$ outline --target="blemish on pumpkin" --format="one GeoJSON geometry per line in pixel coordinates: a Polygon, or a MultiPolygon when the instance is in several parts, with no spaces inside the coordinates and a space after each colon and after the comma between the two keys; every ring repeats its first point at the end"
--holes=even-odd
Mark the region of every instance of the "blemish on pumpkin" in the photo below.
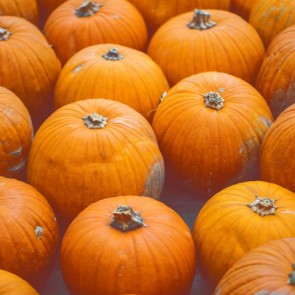
{"type": "Polygon", "coordinates": [[[19,163],[15,165],[8,168],[8,171],[11,172],[15,172],[20,170],[23,169],[26,163],[26,160],[24,159],[20,159],[19,163]]]}
{"type": "Polygon", "coordinates": [[[81,69],[83,65],[81,64],[79,65],[78,66],[74,68],[73,72],[76,73],[81,69]]]}
{"type": "Polygon", "coordinates": [[[39,239],[42,237],[43,229],[41,226],[36,226],[35,231],[36,237],[39,239]]]}
{"type": "Polygon", "coordinates": [[[8,153],[11,155],[16,156],[20,156],[22,153],[23,148],[21,146],[20,148],[14,151],[8,153]]]}
{"type": "Polygon", "coordinates": [[[295,216],[295,212],[287,209],[282,211],[279,213],[286,214],[294,214],[295,216]]]}

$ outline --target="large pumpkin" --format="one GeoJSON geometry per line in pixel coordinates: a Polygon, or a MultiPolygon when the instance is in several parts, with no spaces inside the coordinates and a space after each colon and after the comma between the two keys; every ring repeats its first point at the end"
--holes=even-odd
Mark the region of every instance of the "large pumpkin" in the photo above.
{"type": "Polygon", "coordinates": [[[295,294],[295,238],[293,237],[272,241],[271,241],[252,250],[246,254],[237,262],[230,269],[224,276],[219,283],[214,293],[216,295],[228,295],[251,294],[291,294],[295,294]]]}
{"type": "Polygon", "coordinates": [[[282,112],[268,131],[262,143],[260,155],[260,169],[261,179],[267,181],[276,183],[295,192],[295,157],[294,159],[295,147],[294,143],[295,137],[295,104],[293,104],[282,112]]]}
{"type": "Polygon", "coordinates": [[[31,23],[23,18],[11,16],[0,16],[0,58],[1,62],[0,73],[0,85],[5,87],[14,92],[24,103],[28,109],[32,118],[33,123],[36,129],[52,110],[53,105],[52,103],[53,99],[52,95],[54,85],[61,68],[60,64],[54,52],[41,32],[31,23]]]}
{"type": "Polygon", "coordinates": [[[27,109],[23,103],[14,93],[7,89],[0,86],[0,159],[0,175],[8,177],[22,177],[25,170],[26,162],[33,137],[33,129],[30,115],[27,109]]]}
{"type": "Polygon", "coordinates": [[[293,226],[295,221],[295,194],[292,192],[278,185],[261,181],[251,181],[235,184],[220,191],[207,201],[200,211],[196,219],[193,230],[193,235],[200,264],[200,268],[203,275],[214,286],[232,266],[249,251],[272,240],[295,236],[295,227],[293,226]]]}
{"type": "Polygon", "coordinates": [[[0,268],[11,272],[34,284],[42,282],[49,270],[51,263],[54,258],[58,243],[58,227],[55,215],[47,200],[34,188],[28,184],[21,181],[0,176],[0,203],[1,207],[0,216],[0,245],[0,268]]]}
{"type": "Polygon", "coordinates": [[[188,295],[192,286],[196,264],[194,243],[189,229],[178,214],[162,202],[148,198],[144,198],[137,196],[118,196],[93,203],[77,216],[65,233],[61,248],[61,267],[64,280],[72,294],[119,294],[188,295]]]}
{"type": "Polygon", "coordinates": [[[135,194],[159,198],[161,193],[164,179],[164,163],[153,131],[149,123],[137,112],[130,107],[117,101],[102,99],[88,99],[66,105],[55,111],[44,123],[38,131],[33,141],[28,160],[28,181],[46,196],[66,224],[70,221],[83,209],[97,200],[118,195],[135,194]]]}
{"type": "Polygon", "coordinates": [[[150,122],[159,103],[161,95],[170,88],[168,83],[160,67],[146,54],[140,51],[119,45],[111,44],[101,44],[88,47],[82,50],[73,56],[63,68],[56,84],[54,103],[56,109],[73,101],[95,97],[102,97],[119,101],[132,107],[140,113],[150,122]]]}
{"type": "Polygon", "coordinates": [[[254,179],[258,176],[258,159],[261,142],[272,121],[272,115],[266,102],[254,87],[242,80],[229,74],[214,72],[207,72],[190,76],[182,80],[170,89],[155,113],[152,125],[156,135],[166,163],[203,195],[211,195],[220,189],[228,185],[245,180],[254,179]]]}
{"type": "Polygon", "coordinates": [[[295,5],[294,0],[258,0],[252,8],[249,18],[249,22],[259,34],[266,48],[267,48],[274,37],[286,28],[291,25],[295,24],[295,5]]]}
{"type": "Polygon", "coordinates": [[[269,46],[259,72],[256,83],[256,87],[267,101],[275,118],[285,109],[289,106],[295,103],[295,25],[292,25],[277,35],[272,41],[269,46]]]}
{"type": "Polygon", "coordinates": [[[151,39],[148,48],[148,53],[160,66],[163,70],[171,87],[182,79],[194,74],[209,71],[214,71],[225,72],[241,78],[247,82],[254,83],[256,75],[258,71],[264,56],[264,46],[258,34],[250,24],[237,15],[228,11],[220,10],[200,10],[196,9],[194,13],[188,12],[177,16],[171,19],[161,26],[151,39]]]}
{"type": "Polygon", "coordinates": [[[143,18],[137,9],[130,2],[123,0],[99,0],[98,2],[90,0],[68,0],[55,9],[50,15],[47,20],[44,27],[44,33],[50,44],[52,44],[55,51],[63,66],[68,59],[80,50],[88,46],[105,43],[113,43],[122,45],[140,50],[145,50],[147,43],[147,29],[143,18]]]}
{"type": "Polygon", "coordinates": [[[230,11],[231,11],[239,15],[243,18],[248,21],[251,11],[253,7],[258,0],[232,0],[231,2],[230,11]]]}

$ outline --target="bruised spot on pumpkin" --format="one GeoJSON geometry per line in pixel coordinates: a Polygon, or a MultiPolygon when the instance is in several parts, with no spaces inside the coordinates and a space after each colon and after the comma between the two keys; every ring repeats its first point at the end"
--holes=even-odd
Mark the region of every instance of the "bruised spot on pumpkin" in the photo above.
{"type": "Polygon", "coordinates": [[[36,237],[39,239],[41,239],[43,231],[43,228],[40,226],[36,226],[35,231],[36,237]]]}

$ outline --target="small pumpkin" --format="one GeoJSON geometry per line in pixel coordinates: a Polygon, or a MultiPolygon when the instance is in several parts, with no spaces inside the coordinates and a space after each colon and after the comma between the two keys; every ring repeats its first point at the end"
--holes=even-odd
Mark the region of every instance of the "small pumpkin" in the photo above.
{"type": "Polygon", "coordinates": [[[295,24],[284,30],[276,36],[274,38],[270,44],[267,51],[262,64],[260,68],[256,83],[256,87],[267,101],[275,118],[277,118],[280,113],[295,102],[295,24]]]}
{"type": "Polygon", "coordinates": [[[19,276],[34,285],[44,281],[45,277],[48,273],[51,264],[55,256],[58,244],[58,225],[54,213],[47,200],[34,188],[25,182],[0,176],[0,203],[1,207],[0,216],[0,245],[0,269],[6,270],[19,276]]]}
{"type": "Polygon", "coordinates": [[[192,286],[195,270],[196,262],[194,242],[189,228],[177,213],[162,202],[149,198],[127,195],[129,196],[119,196],[101,200],[92,204],[82,211],[73,221],[68,228],[63,239],[60,253],[62,274],[65,282],[72,294],[147,294],[160,295],[164,294],[175,295],[188,295],[192,286]]]}
{"type": "Polygon", "coordinates": [[[270,110],[265,100],[254,87],[241,79],[225,73],[213,72],[206,72],[187,77],[175,85],[169,90],[156,111],[152,124],[162,153],[166,162],[178,175],[183,180],[203,197],[208,197],[224,187],[237,182],[254,179],[259,175],[258,163],[260,147],[262,140],[273,120],[270,110]]]}
{"type": "Polygon", "coordinates": [[[235,263],[220,281],[214,293],[216,295],[227,295],[250,294],[295,294],[295,237],[271,241],[252,250],[235,263]]]}
{"type": "Polygon", "coordinates": [[[83,1],[79,0],[68,0],[56,8],[49,16],[45,24],[43,32],[49,42],[53,47],[63,66],[69,59],[69,58],[82,49],[88,46],[105,43],[114,43],[144,51],[147,44],[147,29],[143,18],[134,5],[124,0],[98,0],[100,1],[87,0],[83,1]]]}
{"type": "Polygon", "coordinates": [[[23,103],[12,91],[0,86],[0,153],[0,174],[1,176],[22,178],[25,173],[26,162],[33,137],[33,129],[30,115],[27,109],[23,103]]]}
{"type": "Polygon", "coordinates": [[[140,113],[150,122],[159,103],[161,95],[170,88],[168,83],[160,67],[146,54],[140,51],[120,45],[110,44],[101,44],[87,47],[74,55],[63,68],[59,76],[55,89],[54,105],[56,109],[66,104],[79,100],[95,97],[102,97],[119,101],[128,105],[140,113]]]}
{"type": "Polygon", "coordinates": [[[58,109],[45,121],[37,132],[32,144],[28,161],[28,182],[45,195],[56,211],[62,221],[66,226],[76,215],[90,204],[98,200],[119,195],[136,194],[155,198],[159,198],[162,190],[164,179],[164,162],[151,126],[144,117],[127,105],[113,100],[105,99],[87,99],[68,104],[58,109]]]}
{"type": "MultiPolygon", "coordinates": [[[[227,187],[220,191],[207,201],[200,211],[195,221],[193,229],[193,233],[200,269],[204,277],[215,286],[230,268],[249,251],[272,240],[286,238],[295,236],[295,227],[293,226],[295,221],[295,194],[289,190],[276,184],[262,181],[249,181],[240,183],[227,187]]],[[[259,263],[256,259],[254,263],[259,263]]]]}
{"type": "Polygon", "coordinates": [[[233,13],[223,10],[212,9],[205,10],[195,9],[194,12],[187,12],[174,17],[161,26],[153,36],[149,44],[147,52],[162,69],[170,85],[173,86],[182,79],[194,74],[202,72],[213,71],[224,72],[233,75],[253,84],[265,53],[263,44],[258,34],[253,27],[239,16],[233,13]]]}

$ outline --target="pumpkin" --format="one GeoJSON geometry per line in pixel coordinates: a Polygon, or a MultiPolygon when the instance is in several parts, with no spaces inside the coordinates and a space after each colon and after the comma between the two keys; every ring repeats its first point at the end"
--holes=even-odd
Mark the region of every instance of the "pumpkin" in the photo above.
{"type": "Polygon", "coordinates": [[[4,15],[17,16],[22,17],[28,20],[37,26],[39,21],[38,9],[37,4],[37,0],[4,0],[0,1],[0,15],[4,15]]]}
{"type": "Polygon", "coordinates": [[[295,192],[295,161],[293,156],[295,152],[295,147],[293,143],[295,139],[295,105],[293,104],[282,112],[268,131],[262,143],[260,155],[260,171],[261,179],[267,181],[276,183],[295,192]]]}
{"type": "Polygon", "coordinates": [[[219,283],[215,291],[214,295],[227,295],[250,294],[294,294],[295,290],[295,238],[293,237],[272,241],[271,241],[252,250],[243,256],[240,260],[236,262],[224,276],[219,283]]]}
{"type": "Polygon", "coordinates": [[[189,185],[199,192],[201,196],[208,197],[224,187],[234,183],[246,180],[254,179],[259,175],[258,165],[259,151],[262,140],[273,120],[267,103],[254,87],[241,79],[225,73],[213,72],[206,72],[186,77],[169,90],[156,111],[152,125],[158,140],[161,151],[167,164],[189,185]]]}
{"type": "Polygon", "coordinates": [[[45,195],[55,209],[62,222],[66,225],[81,211],[90,204],[101,199],[118,195],[137,194],[156,198],[160,197],[164,179],[164,165],[162,155],[159,149],[152,127],[144,117],[127,105],[113,100],[103,99],[87,99],[68,104],[58,109],[45,121],[37,132],[32,144],[28,161],[28,182],[45,195]]]}
{"type": "Polygon", "coordinates": [[[289,26],[295,24],[295,9],[294,0],[258,0],[252,8],[249,18],[249,22],[259,34],[266,48],[268,47],[273,38],[289,26]]]}
{"type": "Polygon", "coordinates": [[[63,65],[67,62],[69,58],[82,49],[92,45],[104,43],[113,43],[122,45],[144,51],[147,44],[147,29],[143,18],[137,9],[130,2],[123,0],[99,0],[98,2],[89,0],[82,1],[80,0],[68,0],[55,9],[50,15],[47,20],[44,27],[44,33],[50,44],[52,44],[57,55],[63,65]]]}
{"type": "Polygon", "coordinates": [[[155,295],[166,294],[172,295],[189,294],[193,281],[196,263],[194,242],[188,226],[176,212],[162,202],[149,198],[128,195],[109,198],[93,203],[81,212],[68,227],[63,239],[60,253],[62,274],[65,282],[72,294],[151,294],[155,295]]]}
{"type": "Polygon", "coordinates": [[[25,171],[25,166],[33,136],[33,129],[30,115],[27,109],[21,100],[14,93],[7,89],[0,86],[0,153],[0,175],[8,177],[22,177],[22,175],[25,171]]]}
{"type": "Polygon", "coordinates": [[[144,18],[147,25],[150,37],[155,33],[158,28],[171,18],[182,13],[192,10],[195,8],[204,9],[218,9],[229,10],[230,4],[230,0],[194,0],[190,1],[184,0],[174,0],[170,1],[166,0],[127,0],[136,6],[144,18]]]}
{"type": "Polygon", "coordinates": [[[61,65],[54,52],[43,35],[38,28],[28,21],[22,18],[13,16],[0,16],[0,58],[1,62],[0,73],[0,85],[14,92],[23,102],[28,109],[32,119],[35,131],[52,110],[52,103],[53,99],[52,95],[54,85],[61,69],[61,65]]]}
{"type": "Polygon", "coordinates": [[[170,88],[168,83],[160,67],[146,54],[140,51],[119,45],[111,44],[101,44],[87,47],[83,49],[72,57],[63,68],[57,82],[55,89],[54,105],[56,109],[66,104],[79,100],[95,97],[102,97],[118,101],[128,105],[140,113],[150,122],[159,103],[161,95],[170,88]]]}
{"type": "Polygon", "coordinates": [[[251,11],[253,7],[258,0],[232,0],[231,2],[230,11],[231,11],[237,14],[243,18],[247,21],[248,21],[251,11]]]}
{"type": "Polygon", "coordinates": [[[212,71],[224,72],[241,78],[250,83],[254,83],[265,52],[262,42],[258,34],[250,24],[237,15],[228,11],[220,10],[201,10],[195,9],[194,13],[188,12],[177,16],[171,19],[159,28],[150,41],[147,52],[162,69],[170,85],[173,86],[182,79],[201,72],[212,71]]]}
{"type": "Polygon", "coordinates": [[[18,294],[27,295],[39,295],[39,294],[29,283],[18,276],[10,272],[1,269],[0,272],[0,293],[3,295],[14,295],[18,294]]]}
{"type": "Polygon", "coordinates": [[[273,183],[256,180],[252,181],[242,182],[225,188],[210,198],[200,210],[193,227],[193,235],[196,247],[197,254],[201,272],[205,278],[215,286],[219,281],[232,266],[249,251],[272,240],[280,239],[295,236],[295,230],[294,226],[295,218],[295,194],[289,190],[273,183]]]}
{"type": "Polygon", "coordinates": [[[58,242],[58,225],[54,213],[47,200],[34,188],[25,182],[0,176],[0,202],[1,206],[0,217],[0,242],[1,246],[0,251],[0,269],[6,270],[15,274],[33,284],[44,282],[45,276],[48,272],[52,261],[56,253],[58,242]]]}
{"type": "Polygon", "coordinates": [[[295,102],[295,25],[292,25],[277,35],[272,41],[269,46],[259,72],[256,83],[256,87],[267,101],[275,118],[277,118],[280,113],[295,102]]]}

